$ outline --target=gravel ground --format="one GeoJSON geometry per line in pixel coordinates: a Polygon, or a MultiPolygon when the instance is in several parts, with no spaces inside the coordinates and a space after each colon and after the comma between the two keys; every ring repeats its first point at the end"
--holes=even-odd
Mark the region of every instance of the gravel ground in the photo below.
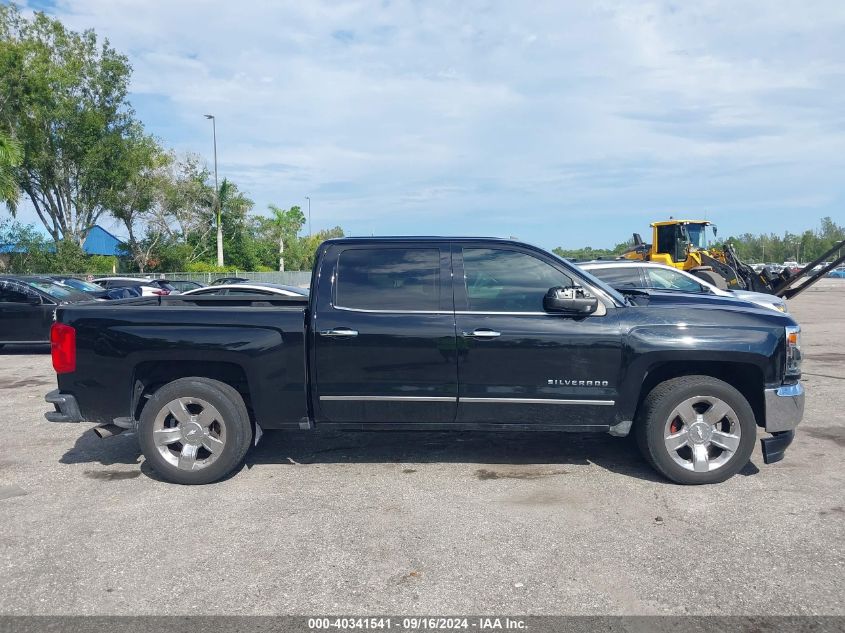
{"type": "Polygon", "coordinates": [[[845,442],[845,281],[829,279],[789,303],[804,329],[805,383],[809,392],[805,420],[783,463],[763,465],[758,445],[749,468],[723,485],[681,488],[661,480],[645,465],[630,442],[605,436],[466,433],[267,434],[239,474],[219,484],[185,488],[158,481],[145,465],[131,434],[100,441],[85,425],[50,424],[43,419],[43,395],[55,385],[48,355],[42,349],[6,348],[0,372],[0,614],[326,614],[410,613],[444,615],[460,613],[578,614],[845,614],[845,470],[842,465],[845,442]]]}

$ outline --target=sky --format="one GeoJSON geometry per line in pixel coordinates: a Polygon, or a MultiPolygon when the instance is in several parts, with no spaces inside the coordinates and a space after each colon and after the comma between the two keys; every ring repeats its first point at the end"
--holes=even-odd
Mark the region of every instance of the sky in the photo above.
{"type": "MultiPolygon", "coordinates": [[[[77,30],[91,28],[128,56],[134,69],[130,100],[147,130],[176,151],[198,153],[212,165],[212,129],[204,113],[216,115],[220,177],[234,180],[263,213],[268,204],[311,206],[313,231],[340,225],[348,235],[416,234],[514,236],[544,247],[611,247],[638,232],[648,236],[648,222],[673,217],[704,217],[718,223],[720,235],[805,230],[826,216],[845,224],[845,3],[840,0],[648,2],[628,0],[500,2],[381,1],[321,2],[154,0],[42,0],[21,5],[44,10],[77,30]]],[[[24,207],[20,217],[33,220],[35,213],[24,207]]]]}

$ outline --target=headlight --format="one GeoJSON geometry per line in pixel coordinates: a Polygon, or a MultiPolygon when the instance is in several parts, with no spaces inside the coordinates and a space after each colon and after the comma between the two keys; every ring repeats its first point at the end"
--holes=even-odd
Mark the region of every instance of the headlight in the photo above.
{"type": "Polygon", "coordinates": [[[801,363],[802,357],[800,343],[800,326],[786,326],[785,330],[786,336],[786,368],[785,375],[788,377],[798,377],[801,373],[801,363]]]}

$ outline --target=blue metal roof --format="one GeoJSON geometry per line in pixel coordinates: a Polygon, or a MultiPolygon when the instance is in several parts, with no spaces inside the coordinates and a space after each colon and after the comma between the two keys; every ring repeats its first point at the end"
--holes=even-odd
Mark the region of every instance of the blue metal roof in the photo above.
{"type": "Polygon", "coordinates": [[[23,247],[12,244],[0,244],[0,254],[17,254],[24,253],[27,251],[23,247]]]}
{"type": "Polygon", "coordinates": [[[126,254],[126,248],[122,241],[112,234],[98,225],[95,225],[89,232],[87,237],[83,245],[84,252],[89,255],[96,255],[119,256],[126,254]]]}

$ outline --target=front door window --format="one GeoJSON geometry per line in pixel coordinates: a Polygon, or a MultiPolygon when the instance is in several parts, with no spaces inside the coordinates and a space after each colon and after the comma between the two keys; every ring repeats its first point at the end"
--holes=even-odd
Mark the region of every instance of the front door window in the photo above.
{"type": "Polygon", "coordinates": [[[468,308],[471,312],[543,312],[543,297],[551,287],[567,287],[572,285],[572,279],[564,273],[535,257],[518,251],[484,248],[463,248],[463,257],[468,308]]]}

